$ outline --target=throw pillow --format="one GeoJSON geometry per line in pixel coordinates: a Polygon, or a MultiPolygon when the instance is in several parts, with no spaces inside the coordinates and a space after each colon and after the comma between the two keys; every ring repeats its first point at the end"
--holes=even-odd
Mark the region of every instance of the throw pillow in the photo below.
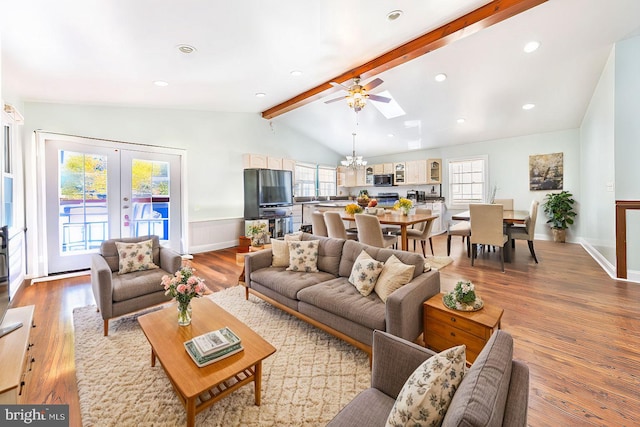
{"type": "Polygon", "coordinates": [[[119,258],[119,269],[118,274],[124,274],[132,272],[141,271],[160,268],[153,263],[153,242],[150,238],[150,240],[134,243],[115,242],[119,258]]]}
{"type": "Polygon", "coordinates": [[[409,376],[397,398],[386,422],[386,427],[411,426],[427,426],[440,425],[446,413],[450,403],[464,375],[466,359],[465,345],[461,345],[444,351],[426,360],[409,376]]]}
{"type": "Polygon", "coordinates": [[[289,261],[289,266],[286,270],[300,272],[318,272],[317,266],[319,241],[315,240],[311,240],[309,241],[291,241],[287,242],[289,249],[290,256],[289,261]]]}
{"type": "Polygon", "coordinates": [[[386,302],[389,295],[410,281],[413,277],[415,266],[402,263],[395,255],[391,255],[388,260],[384,264],[384,266],[376,283],[374,290],[383,302],[386,302]]]}
{"type": "Polygon", "coordinates": [[[373,291],[379,276],[383,268],[384,264],[381,262],[374,259],[364,250],[363,250],[356,259],[352,268],[348,281],[355,286],[358,291],[364,296],[368,296],[373,291]]]}
{"type": "Polygon", "coordinates": [[[284,236],[284,240],[273,239],[271,240],[272,248],[272,267],[288,267],[290,258],[289,247],[287,242],[292,241],[301,241],[301,234],[288,234],[284,236]]]}

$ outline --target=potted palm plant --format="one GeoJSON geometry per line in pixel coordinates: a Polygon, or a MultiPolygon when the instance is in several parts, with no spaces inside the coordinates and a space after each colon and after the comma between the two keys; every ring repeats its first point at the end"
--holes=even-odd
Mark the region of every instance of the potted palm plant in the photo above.
{"type": "Polygon", "coordinates": [[[543,204],[543,210],[548,219],[547,222],[551,227],[555,242],[565,242],[566,236],[566,230],[570,225],[574,223],[574,217],[578,214],[572,209],[575,202],[572,194],[566,190],[559,193],[549,193],[545,196],[545,200],[543,204]]]}

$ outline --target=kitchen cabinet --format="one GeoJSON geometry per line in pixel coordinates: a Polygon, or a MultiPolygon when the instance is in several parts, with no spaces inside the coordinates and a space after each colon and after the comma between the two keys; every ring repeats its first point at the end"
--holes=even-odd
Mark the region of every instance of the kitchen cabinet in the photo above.
{"type": "Polygon", "coordinates": [[[260,168],[265,169],[263,168],[268,168],[267,157],[266,155],[258,154],[243,154],[243,168],[246,169],[260,168]]]}
{"type": "Polygon", "coordinates": [[[374,185],[373,174],[374,176],[374,169],[373,165],[370,165],[365,167],[365,184],[366,186],[370,186],[374,185]]]}
{"type": "Polygon", "coordinates": [[[373,165],[374,170],[374,174],[390,174],[394,173],[394,170],[393,163],[385,163],[383,164],[377,164],[373,165]]]}
{"type": "Polygon", "coordinates": [[[283,168],[283,159],[281,158],[274,157],[268,156],[267,159],[267,168],[270,169],[282,170],[283,168]]]}
{"type": "Polygon", "coordinates": [[[397,185],[401,185],[406,183],[405,178],[405,167],[406,167],[404,162],[400,163],[393,163],[394,183],[397,185]]]}
{"type": "Polygon", "coordinates": [[[428,171],[427,178],[427,184],[440,184],[442,181],[442,159],[428,159],[427,162],[428,171]]]}
{"type": "Polygon", "coordinates": [[[405,183],[413,185],[426,184],[427,180],[427,161],[423,159],[421,160],[406,161],[405,178],[405,183]]]}
{"type": "Polygon", "coordinates": [[[293,220],[293,231],[296,232],[300,230],[301,226],[303,223],[303,205],[301,204],[294,204],[292,210],[293,216],[292,214],[293,220]]]}
{"type": "Polygon", "coordinates": [[[337,169],[337,187],[349,187],[366,186],[366,173],[364,168],[354,170],[354,169],[346,167],[340,166],[337,169]]]}

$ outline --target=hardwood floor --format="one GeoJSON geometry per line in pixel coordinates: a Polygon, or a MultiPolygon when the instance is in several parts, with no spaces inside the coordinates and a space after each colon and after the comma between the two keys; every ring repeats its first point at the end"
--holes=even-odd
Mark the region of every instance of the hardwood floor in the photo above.
{"type": "MultiPolygon", "coordinates": [[[[531,426],[631,426],[640,425],[640,328],[638,305],[640,301],[640,285],[612,280],[579,245],[536,241],[535,248],[540,264],[534,264],[525,242],[518,241],[513,263],[505,265],[506,272],[501,274],[498,253],[481,253],[473,269],[459,238],[454,238],[452,248],[453,264],[441,270],[442,291],[450,290],[459,279],[468,279],[474,282],[480,296],[487,302],[505,308],[501,326],[513,335],[515,342],[514,357],[526,362],[530,368],[531,378],[528,420],[531,426]]],[[[23,289],[16,297],[13,306],[34,304],[37,327],[31,332],[36,361],[26,392],[26,401],[30,403],[65,403],[70,405],[71,426],[81,426],[75,374],[72,309],[94,303],[88,276],[72,278],[37,283],[23,289]]],[[[236,264],[234,248],[194,255],[193,265],[212,291],[236,285],[242,267],[236,264]]],[[[446,237],[438,236],[433,239],[436,255],[446,254],[446,237]]]]}

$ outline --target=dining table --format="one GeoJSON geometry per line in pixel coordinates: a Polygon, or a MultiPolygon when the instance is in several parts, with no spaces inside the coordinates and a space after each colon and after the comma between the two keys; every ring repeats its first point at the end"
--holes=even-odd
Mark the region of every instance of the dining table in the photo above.
{"type": "MultiPolygon", "coordinates": [[[[505,249],[504,258],[505,262],[511,262],[511,227],[516,224],[525,224],[527,219],[529,218],[529,211],[523,210],[503,210],[503,222],[505,226],[505,230],[508,240],[504,247],[505,249]]],[[[470,211],[468,210],[456,214],[452,214],[451,219],[459,221],[470,221],[470,211]]]]}
{"type": "MultiPolygon", "coordinates": [[[[401,234],[400,237],[402,250],[407,251],[408,249],[408,245],[407,228],[412,225],[437,219],[439,215],[419,214],[413,214],[403,215],[402,213],[390,212],[386,212],[382,215],[376,215],[379,220],[380,224],[387,225],[395,225],[400,227],[401,234]]],[[[355,221],[355,215],[345,212],[341,212],[341,218],[345,221],[355,221]]]]}

